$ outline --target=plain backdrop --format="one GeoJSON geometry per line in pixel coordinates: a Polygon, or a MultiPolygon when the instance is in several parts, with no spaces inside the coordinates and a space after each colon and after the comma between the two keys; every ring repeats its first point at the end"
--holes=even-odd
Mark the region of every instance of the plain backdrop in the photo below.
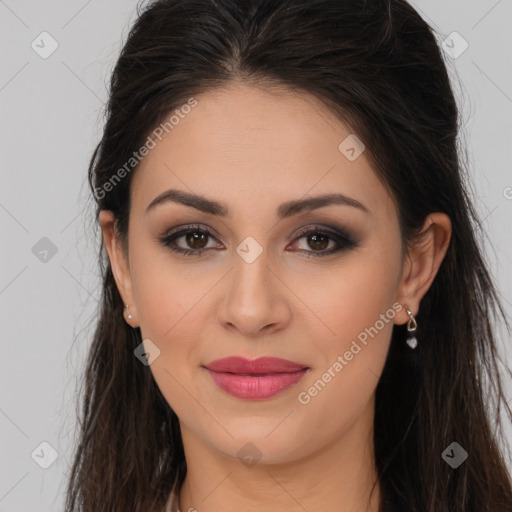
{"type": "MultiPolygon", "coordinates": [[[[63,509],[66,474],[72,456],[71,445],[76,416],[74,402],[76,379],[80,374],[90,339],[99,292],[97,257],[97,239],[91,225],[90,198],[86,178],[88,162],[102,130],[102,108],[106,98],[110,73],[136,13],[134,0],[81,0],[55,1],[0,0],[0,52],[1,164],[0,219],[1,232],[0,307],[2,338],[0,364],[0,512],[58,511],[63,509]]],[[[512,207],[511,140],[512,132],[512,45],[511,38],[512,2],[508,0],[416,0],[411,2],[436,31],[440,45],[447,40],[445,55],[464,120],[463,140],[469,152],[474,199],[490,241],[486,243],[487,256],[509,314],[512,309],[512,239],[510,230],[512,207]]],[[[502,356],[512,365],[511,339],[502,335],[502,356]]],[[[512,384],[507,380],[507,398],[512,399],[512,384]]]]}

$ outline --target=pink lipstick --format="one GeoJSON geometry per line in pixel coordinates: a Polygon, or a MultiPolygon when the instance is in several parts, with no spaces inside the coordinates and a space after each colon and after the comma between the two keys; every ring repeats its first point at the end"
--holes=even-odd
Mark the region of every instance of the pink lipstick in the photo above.
{"type": "Polygon", "coordinates": [[[224,391],[238,398],[253,399],[264,399],[272,397],[296,384],[310,369],[307,365],[273,357],[262,357],[255,360],[250,360],[242,357],[234,356],[213,361],[205,366],[215,383],[224,391]]]}

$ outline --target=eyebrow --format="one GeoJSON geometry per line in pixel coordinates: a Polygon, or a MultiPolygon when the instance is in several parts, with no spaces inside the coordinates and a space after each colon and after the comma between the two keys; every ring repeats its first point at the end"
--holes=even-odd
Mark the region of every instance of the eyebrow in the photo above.
{"type": "MultiPolygon", "coordinates": [[[[342,194],[327,194],[319,196],[303,199],[287,201],[279,206],[277,210],[277,216],[281,219],[286,218],[307,211],[311,211],[323,207],[331,205],[340,205],[351,206],[371,215],[371,212],[363,204],[356,200],[342,194]]],[[[223,217],[230,216],[229,208],[223,204],[205,197],[174,189],[170,189],[158,195],[146,208],[146,214],[159,205],[169,202],[173,202],[197,209],[202,212],[223,217]]]]}

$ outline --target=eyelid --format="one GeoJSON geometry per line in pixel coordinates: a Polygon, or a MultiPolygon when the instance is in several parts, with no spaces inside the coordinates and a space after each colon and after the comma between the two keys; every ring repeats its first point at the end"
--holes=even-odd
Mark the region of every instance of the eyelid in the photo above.
{"type": "MultiPolygon", "coordinates": [[[[291,243],[291,246],[303,238],[310,234],[322,233],[337,245],[333,249],[316,251],[312,250],[300,249],[291,252],[301,253],[307,258],[318,258],[331,256],[354,249],[359,247],[359,239],[351,234],[351,230],[323,225],[320,223],[311,223],[298,229],[291,243]]],[[[212,230],[209,226],[205,228],[197,223],[194,224],[178,226],[166,231],[162,236],[156,237],[157,241],[161,243],[170,251],[185,257],[199,257],[206,253],[211,252],[212,248],[191,249],[179,247],[174,247],[175,240],[183,237],[188,233],[196,231],[206,234],[209,237],[219,241],[215,230],[212,230]]]]}
{"type": "Polygon", "coordinates": [[[337,227],[327,225],[320,223],[310,223],[305,226],[300,228],[294,236],[295,236],[294,240],[312,231],[320,231],[329,234],[333,235],[334,237],[341,238],[348,243],[352,242],[357,244],[358,238],[351,229],[345,228],[341,226],[337,227]]]}
{"type": "Polygon", "coordinates": [[[161,234],[155,237],[158,241],[181,233],[182,235],[188,232],[196,230],[196,231],[205,232],[213,236],[217,239],[221,238],[216,230],[207,225],[203,224],[195,223],[186,224],[175,226],[175,227],[163,230],[161,234]]]}
{"type": "MultiPolygon", "coordinates": [[[[351,229],[348,229],[342,226],[337,227],[326,225],[322,223],[313,223],[315,222],[306,224],[295,230],[292,233],[288,238],[293,237],[293,242],[314,230],[325,232],[348,242],[358,243],[358,237],[354,235],[351,229]]],[[[191,224],[183,224],[166,230],[160,235],[155,238],[161,240],[177,234],[189,232],[195,230],[207,233],[214,236],[218,240],[220,237],[216,230],[207,225],[202,225],[198,223],[191,224]]]]}
{"type": "MultiPolygon", "coordinates": [[[[190,232],[199,231],[197,232],[205,233],[211,238],[213,238],[218,241],[219,237],[216,231],[208,226],[196,224],[187,224],[178,226],[164,231],[162,235],[159,235],[155,237],[157,241],[164,243],[171,238],[180,238],[186,234],[190,232]]],[[[195,250],[195,252],[199,252],[199,250],[195,250]]]]}

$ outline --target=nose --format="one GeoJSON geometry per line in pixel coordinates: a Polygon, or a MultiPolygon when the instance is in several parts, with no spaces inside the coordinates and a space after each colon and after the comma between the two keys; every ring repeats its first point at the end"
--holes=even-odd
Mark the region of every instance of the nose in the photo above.
{"type": "Polygon", "coordinates": [[[249,263],[240,257],[235,258],[234,266],[226,278],[225,294],[218,312],[218,320],[226,329],[237,330],[242,336],[250,338],[259,337],[286,328],[291,319],[291,310],[288,298],[291,293],[289,289],[283,281],[283,277],[270,267],[264,251],[257,259],[249,263]]]}

